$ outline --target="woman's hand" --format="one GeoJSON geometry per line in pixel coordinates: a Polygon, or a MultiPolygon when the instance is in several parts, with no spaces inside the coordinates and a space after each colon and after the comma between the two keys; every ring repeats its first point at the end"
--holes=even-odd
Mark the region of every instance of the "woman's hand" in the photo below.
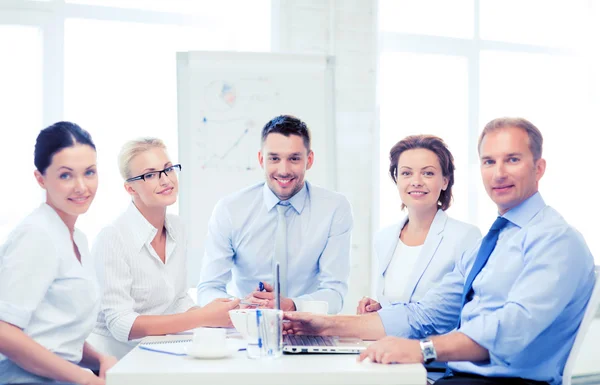
{"type": "Polygon", "coordinates": [[[198,310],[199,315],[201,315],[200,325],[211,327],[233,327],[228,311],[238,307],[241,299],[230,299],[220,298],[214,300],[198,310]]]}

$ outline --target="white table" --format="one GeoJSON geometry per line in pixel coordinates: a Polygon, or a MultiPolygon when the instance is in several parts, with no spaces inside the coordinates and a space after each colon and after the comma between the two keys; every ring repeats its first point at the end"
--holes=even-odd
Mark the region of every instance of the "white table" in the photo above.
{"type": "Polygon", "coordinates": [[[355,354],[310,354],[294,355],[286,354],[281,358],[269,360],[255,360],[247,358],[246,351],[237,352],[228,358],[211,360],[204,360],[151,352],[136,347],[112,368],[107,374],[107,385],[165,385],[172,384],[185,385],[189,384],[216,385],[329,385],[337,384],[352,385],[426,385],[426,371],[421,364],[399,365],[384,365],[367,362],[357,363],[355,354]]]}

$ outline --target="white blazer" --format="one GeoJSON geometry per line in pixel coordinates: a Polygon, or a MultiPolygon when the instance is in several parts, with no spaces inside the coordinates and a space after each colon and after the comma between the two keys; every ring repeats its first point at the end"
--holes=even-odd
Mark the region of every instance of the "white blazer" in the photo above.
{"type": "MultiPolygon", "coordinates": [[[[453,270],[455,264],[466,250],[472,249],[481,237],[481,231],[475,226],[450,218],[441,208],[435,216],[409,280],[398,284],[404,285],[404,293],[400,302],[415,302],[421,299],[429,289],[439,283],[444,275],[453,270]]],[[[389,266],[398,242],[400,233],[408,219],[407,215],[398,223],[380,230],[374,235],[375,263],[375,288],[376,298],[383,307],[391,305],[390,300],[383,295],[384,287],[384,274],[389,266]]]]}

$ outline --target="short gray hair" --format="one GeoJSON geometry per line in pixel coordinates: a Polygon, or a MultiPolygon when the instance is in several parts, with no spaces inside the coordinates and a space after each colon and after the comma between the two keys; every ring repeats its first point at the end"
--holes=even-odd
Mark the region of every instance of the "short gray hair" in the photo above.
{"type": "Polygon", "coordinates": [[[524,130],[527,134],[529,139],[529,147],[535,161],[539,160],[542,156],[543,144],[543,136],[538,128],[526,119],[517,117],[501,117],[493,120],[486,124],[478,140],[478,152],[480,153],[482,141],[486,134],[505,128],[514,127],[524,130]]]}

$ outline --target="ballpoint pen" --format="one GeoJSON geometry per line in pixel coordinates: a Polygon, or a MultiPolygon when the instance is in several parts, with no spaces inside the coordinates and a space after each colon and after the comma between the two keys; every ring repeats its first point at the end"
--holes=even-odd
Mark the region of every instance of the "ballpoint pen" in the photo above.
{"type": "Polygon", "coordinates": [[[259,291],[265,291],[265,288],[263,282],[261,282],[263,281],[259,282],[259,291]]]}

